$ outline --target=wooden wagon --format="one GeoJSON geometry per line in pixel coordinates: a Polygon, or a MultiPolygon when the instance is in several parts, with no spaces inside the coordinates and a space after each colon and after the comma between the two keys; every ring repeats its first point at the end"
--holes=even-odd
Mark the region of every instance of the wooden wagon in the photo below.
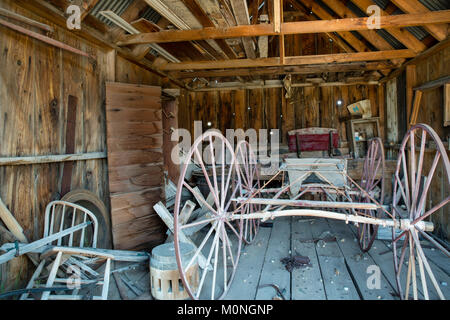
{"type": "Polygon", "coordinates": [[[429,298],[428,290],[435,290],[441,299],[445,298],[422,249],[420,238],[424,238],[450,258],[449,250],[428,233],[435,228],[428,218],[435,212],[448,204],[450,196],[446,196],[438,205],[427,207],[427,197],[437,166],[442,164],[447,178],[446,182],[450,185],[450,163],[444,146],[432,127],[419,123],[408,131],[400,147],[393,188],[392,202],[386,205],[384,197],[386,179],[384,150],[381,139],[370,140],[363,168],[362,180],[357,183],[347,173],[345,159],[287,159],[271,179],[263,184],[259,178],[257,157],[247,141],[238,142],[235,151],[226,138],[219,133],[207,132],[195,141],[184,164],[178,184],[174,213],[174,243],[176,256],[183,287],[193,299],[222,299],[227,294],[236,272],[243,243],[251,244],[257,236],[261,222],[285,216],[309,216],[340,220],[357,225],[359,245],[362,251],[369,251],[380,226],[392,228],[393,257],[398,292],[401,298],[408,299],[411,294],[417,300],[419,284],[425,300],[429,298]],[[185,261],[180,253],[180,244],[190,229],[207,228],[206,232],[194,255],[185,261]],[[186,179],[187,169],[193,162],[200,168],[213,199],[207,202],[186,179]],[[203,218],[192,221],[180,218],[187,192],[209,211],[203,218]],[[203,261],[200,272],[194,277],[188,277],[186,271],[195,263],[200,256],[203,261]],[[435,158],[431,166],[426,169],[423,164],[424,154],[434,145],[435,158]],[[282,187],[269,188],[270,182],[282,174],[282,187]],[[312,193],[319,195],[319,200],[305,200],[305,196],[312,193]],[[432,284],[427,287],[427,278],[432,284]]]}

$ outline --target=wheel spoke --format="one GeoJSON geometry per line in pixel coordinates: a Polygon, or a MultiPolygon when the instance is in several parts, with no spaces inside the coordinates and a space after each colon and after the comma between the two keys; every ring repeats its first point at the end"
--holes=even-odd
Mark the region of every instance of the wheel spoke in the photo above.
{"type": "Polygon", "coordinates": [[[237,233],[237,232],[234,227],[230,224],[228,220],[225,220],[225,222],[231,229],[235,235],[239,238],[241,237],[241,235],[237,233]]]}
{"type": "Polygon", "coordinates": [[[417,170],[417,177],[415,185],[416,185],[416,189],[413,196],[412,210],[413,210],[415,214],[412,218],[417,218],[420,214],[420,207],[415,207],[417,203],[417,199],[420,188],[421,176],[422,169],[424,157],[425,146],[427,134],[425,130],[423,130],[422,133],[421,147],[419,156],[419,160],[417,170]]]}
{"type": "Polygon", "coordinates": [[[225,228],[224,226],[222,229],[222,240],[223,238],[222,245],[223,264],[224,278],[224,290],[226,291],[228,290],[227,279],[227,262],[226,245],[227,247],[226,241],[227,241],[225,233],[226,233],[225,228]]]}
{"type": "Polygon", "coordinates": [[[198,221],[193,222],[185,225],[181,225],[180,228],[180,230],[182,230],[197,226],[204,224],[207,224],[218,220],[218,217],[214,217],[214,218],[205,219],[198,221]]]}
{"type": "Polygon", "coordinates": [[[227,246],[228,251],[230,255],[230,259],[232,263],[234,269],[235,268],[236,268],[235,260],[232,253],[230,242],[230,240],[226,231],[224,227],[225,232],[224,233],[225,237],[225,241],[227,246]]]}
{"type": "MultiPolygon", "coordinates": [[[[214,251],[215,251],[214,265],[213,270],[213,277],[211,295],[211,300],[214,300],[215,294],[216,277],[217,273],[218,255],[219,249],[219,245],[220,241],[217,241],[215,247],[214,251]]],[[[222,228],[223,228],[223,224],[221,222],[217,230],[215,231],[218,233],[220,233],[222,228]]]]}
{"type": "Polygon", "coordinates": [[[409,194],[410,196],[409,187],[408,174],[406,158],[404,149],[403,151],[402,149],[402,157],[404,180],[405,184],[404,184],[406,196],[406,204],[408,211],[409,213],[411,209],[409,194]]]}
{"type": "MultiPolygon", "coordinates": [[[[215,196],[216,194],[219,198],[219,193],[218,186],[217,177],[215,156],[214,147],[211,136],[209,136],[210,147],[211,157],[212,166],[213,176],[214,187],[215,191],[215,196]]],[[[220,200],[218,204],[217,205],[217,209],[221,208],[220,200]]]]}
{"type": "Polygon", "coordinates": [[[418,230],[427,240],[431,242],[439,249],[448,257],[450,257],[450,252],[440,244],[431,237],[425,232],[421,230],[421,229],[416,226],[415,225],[416,230],[418,230]]]}
{"type": "MultiPolygon", "coordinates": [[[[196,259],[207,242],[212,233],[213,229],[214,231],[217,225],[217,222],[213,224],[205,237],[192,258],[191,259],[185,269],[184,272],[188,272],[187,271],[192,264],[196,259]]],[[[209,262],[206,264],[209,265],[209,262]]]]}
{"type": "Polygon", "coordinates": [[[423,220],[429,216],[436,211],[440,209],[445,206],[449,201],[450,203],[450,196],[448,196],[448,197],[428,211],[422,216],[419,217],[412,222],[415,223],[416,223],[423,220]]]}
{"type": "MultiPolygon", "coordinates": [[[[214,251],[215,250],[213,250],[215,246],[217,241],[219,241],[219,234],[217,231],[216,233],[208,256],[206,265],[209,265],[211,261],[212,255],[214,251]]],[[[209,271],[209,268],[205,268],[203,271],[201,279],[199,284],[198,291],[196,298],[198,299],[200,295],[206,276],[209,271]]]]}
{"type": "Polygon", "coordinates": [[[420,242],[416,235],[413,233],[411,233],[415,242],[420,255],[426,270],[427,270],[429,276],[441,300],[445,300],[445,298],[432,271],[427,259],[426,258],[421,247],[420,242]]]}
{"type": "MultiPolygon", "coordinates": [[[[430,171],[426,179],[425,187],[423,189],[421,197],[419,203],[418,207],[420,211],[421,211],[424,206],[427,194],[430,186],[438,163],[440,158],[441,158],[441,154],[440,153],[436,153],[435,157],[431,166],[430,171]]],[[[420,213],[418,213],[419,217],[420,213]]]]}
{"type": "Polygon", "coordinates": [[[196,147],[195,152],[197,156],[200,160],[201,168],[204,175],[207,183],[210,189],[210,192],[213,194],[215,203],[216,203],[217,208],[220,208],[220,204],[218,199],[218,195],[215,192],[215,190],[212,185],[207,172],[206,168],[204,164],[201,156],[199,153],[198,149],[196,147]]]}
{"type": "Polygon", "coordinates": [[[419,267],[420,277],[422,285],[422,289],[425,300],[429,300],[429,296],[428,291],[425,274],[425,272],[422,259],[420,256],[417,246],[416,245],[416,250],[418,263],[419,267]]]}
{"type": "Polygon", "coordinates": [[[224,191],[228,189],[225,189],[225,172],[226,168],[225,159],[225,142],[226,141],[222,140],[222,147],[221,158],[222,162],[221,175],[221,193],[222,197],[221,206],[222,211],[224,207],[224,203],[226,198],[226,194],[228,194],[224,191]]]}

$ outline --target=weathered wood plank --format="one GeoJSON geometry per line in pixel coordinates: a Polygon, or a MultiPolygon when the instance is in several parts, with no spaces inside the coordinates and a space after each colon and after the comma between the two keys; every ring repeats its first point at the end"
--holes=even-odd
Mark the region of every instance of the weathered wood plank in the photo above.
{"type": "MultiPolygon", "coordinates": [[[[346,266],[344,257],[342,255],[336,242],[330,242],[318,241],[316,245],[316,249],[318,256],[327,298],[329,300],[359,300],[360,297],[346,266]]],[[[320,239],[330,229],[325,219],[315,219],[313,224],[311,224],[311,230],[315,239],[320,239]]]]}
{"type": "Polygon", "coordinates": [[[149,248],[148,246],[163,241],[164,235],[164,227],[161,221],[152,209],[154,204],[159,201],[162,194],[163,178],[162,128],[161,88],[108,82],[106,88],[106,100],[109,185],[111,196],[112,222],[114,245],[123,249],[130,249],[143,246],[149,248]],[[153,196],[147,194],[154,190],[153,196]],[[118,117],[122,117],[122,121],[118,121],[118,117]],[[142,118],[138,118],[142,112],[142,118]]]}
{"type": "Polygon", "coordinates": [[[264,263],[265,255],[272,229],[270,228],[260,228],[259,234],[252,245],[247,245],[242,248],[241,255],[233,283],[225,299],[228,300],[254,300],[257,292],[260,281],[260,274],[264,263]]]}
{"type": "Polygon", "coordinates": [[[372,258],[367,254],[363,254],[360,249],[358,244],[355,240],[355,236],[344,222],[328,220],[331,232],[337,237],[337,243],[345,259],[347,265],[362,297],[365,300],[391,300],[395,298],[390,294],[394,290],[388,281],[380,271],[379,275],[379,279],[375,278],[374,279],[379,281],[379,289],[377,286],[378,282],[369,282],[369,278],[373,273],[376,278],[376,271],[381,269],[376,269],[376,264],[372,258]],[[369,288],[369,284],[374,286],[369,288]]]}
{"type": "Polygon", "coordinates": [[[292,230],[291,243],[292,256],[298,255],[306,256],[310,259],[311,267],[307,266],[303,268],[293,270],[291,274],[292,278],[292,289],[291,294],[292,300],[326,300],[326,295],[318,258],[313,240],[313,236],[310,227],[311,219],[304,219],[293,217],[292,220],[292,230]]]}
{"type": "Polygon", "coordinates": [[[273,284],[278,286],[287,300],[291,300],[291,294],[290,290],[291,282],[291,275],[284,267],[281,261],[284,258],[290,256],[291,221],[290,217],[286,217],[275,220],[273,226],[265,256],[263,267],[261,271],[259,284],[255,300],[272,300],[277,294],[272,287],[264,287],[262,286],[273,284]]]}

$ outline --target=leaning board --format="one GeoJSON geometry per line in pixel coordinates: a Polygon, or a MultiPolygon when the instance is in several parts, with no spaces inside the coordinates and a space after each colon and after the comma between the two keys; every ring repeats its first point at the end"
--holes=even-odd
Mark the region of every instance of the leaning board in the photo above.
{"type": "Polygon", "coordinates": [[[111,197],[111,214],[114,248],[125,250],[137,250],[148,249],[162,242],[164,238],[165,227],[153,209],[154,205],[163,198],[163,169],[162,138],[163,134],[161,98],[161,87],[156,87],[115,83],[106,83],[107,144],[108,152],[109,186],[111,197]]]}

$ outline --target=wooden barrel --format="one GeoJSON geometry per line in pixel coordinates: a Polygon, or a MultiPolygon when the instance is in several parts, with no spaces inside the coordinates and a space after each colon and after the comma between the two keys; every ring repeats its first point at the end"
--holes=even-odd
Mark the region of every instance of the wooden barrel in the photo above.
{"type": "MultiPolygon", "coordinates": [[[[175,254],[174,243],[172,242],[155,247],[152,251],[150,266],[150,282],[152,296],[158,300],[181,300],[188,299],[189,296],[183,285],[179,272],[175,254]]],[[[186,271],[186,276],[189,280],[189,284],[194,287],[192,289],[195,293],[199,280],[198,264],[197,261],[186,271]]],[[[186,243],[180,243],[180,249],[182,257],[182,261],[186,263],[191,260],[195,253],[195,248],[193,245],[186,243]]]]}

